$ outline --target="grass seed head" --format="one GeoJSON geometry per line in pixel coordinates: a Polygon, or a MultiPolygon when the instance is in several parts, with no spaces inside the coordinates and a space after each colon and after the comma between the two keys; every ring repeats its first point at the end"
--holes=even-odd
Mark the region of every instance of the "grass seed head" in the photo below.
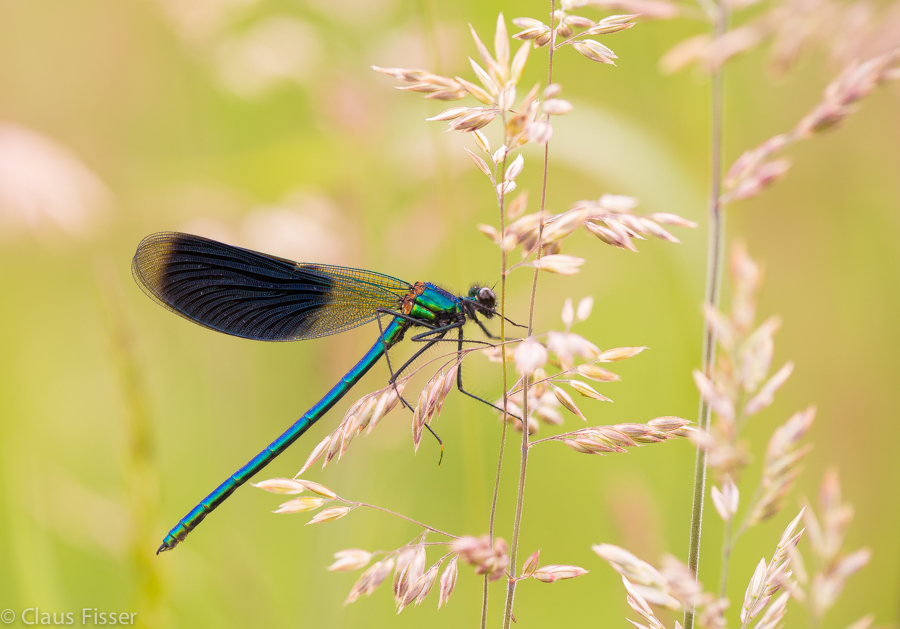
{"type": "Polygon", "coordinates": [[[326,568],[329,571],[344,571],[357,570],[366,566],[371,560],[373,554],[361,549],[345,549],[334,554],[335,562],[326,568]]]}
{"type": "Polygon", "coordinates": [[[274,513],[283,514],[289,514],[315,510],[330,500],[323,497],[301,497],[282,503],[274,513]]]}
{"type": "Polygon", "coordinates": [[[454,555],[450,560],[440,579],[439,596],[438,609],[448,602],[452,594],[455,587],[458,575],[458,555],[454,555]]]}
{"type": "Polygon", "coordinates": [[[612,382],[620,380],[619,376],[592,363],[588,363],[580,365],[575,368],[579,374],[590,379],[601,382],[612,382]]]}
{"type": "Polygon", "coordinates": [[[487,574],[490,581],[496,580],[505,574],[509,563],[509,547],[503,538],[496,537],[492,546],[488,536],[484,535],[478,538],[471,536],[466,536],[453,541],[452,548],[464,562],[476,566],[475,574],[487,574]]]}
{"type": "Polygon", "coordinates": [[[572,388],[579,392],[582,396],[601,401],[612,402],[612,400],[596,391],[595,389],[586,383],[576,380],[572,380],[568,382],[572,388]]]}
{"type": "Polygon", "coordinates": [[[544,583],[552,583],[559,580],[575,578],[589,573],[586,569],[572,565],[555,565],[551,564],[537,568],[532,575],[533,578],[544,583]]]}
{"type": "Polygon", "coordinates": [[[579,272],[581,267],[585,262],[584,258],[562,254],[555,255],[547,255],[533,262],[528,265],[537,269],[560,275],[573,275],[579,272]]]}
{"type": "Polygon", "coordinates": [[[289,495],[303,493],[305,486],[293,479],[281,478],[276,478],[262,481],[258,483],[251,483],[251,486],[273,493],[284,494],[289,495]]]}
{"type": "Polygon", "coordinates": [[[516,347],[514,357],[517,372],[522,376],[529,375],[546,364],[548,356],[547,348],[531,336],[516,347]]]}

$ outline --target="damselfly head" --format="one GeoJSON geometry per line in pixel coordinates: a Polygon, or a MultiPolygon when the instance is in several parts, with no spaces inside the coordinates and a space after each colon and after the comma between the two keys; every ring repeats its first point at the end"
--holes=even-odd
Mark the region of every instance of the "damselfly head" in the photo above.
{"type": "Polygon", "coordinates": [[[468,297],[480,307],[479,310],[488,318],[493,315],[493,310],[496,304],[496,296],[494,292],[491,288],[485,287],[474,286],[469,290],[468,297]]]}

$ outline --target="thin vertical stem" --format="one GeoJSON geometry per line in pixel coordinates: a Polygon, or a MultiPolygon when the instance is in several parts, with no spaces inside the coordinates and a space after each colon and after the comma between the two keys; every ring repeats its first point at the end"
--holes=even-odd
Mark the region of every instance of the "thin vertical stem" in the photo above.
{"type": "MultiPolygon", "coordinates": [[[[517,569],[517,553],[524,502],[524,493],[529,449],[528,402],[528,391],[530,384],[530,376],[526,374],[523,383],[522,428],[521,454],[515,518],[510,548],[510,572],[515,578],[517,569]]],[[[536,259],[540,259],[542,255],[542,243],[548,174],[549,140],[545,145],[542,176],[542,188],[539,215],[539,224],[536,259]]],[[[548,86],[552,83],[553,61],[555,43],[555,0],[551,0],[551,17],[550,21],[551,35],[548,56],[548,86]]],[[[510,629],[517,579],[509,579],[503,625],[504,629],[510,629]]],[[[535,268],[532,281],[529,309],[527,337],[531,336],[533,331],[535,304],[539,269],[535,268]]]]}
{"type": "MultiPolygon", "coordinates": [[[[501,246],[500,330],[503,398],[503,406],[502,429],[495,481],[489,520],[489,529],[488,533],[491,546],[493,545],[496,514],[508,423],[507,409],[508,404],[507,362],[505,341],[506,323],[505,311],[506,301],[506,281],[508,261],[507,251],[505,247],[501,246]]],[[[481,629],[486,629],[489,592],[489,574],[485,574],[483,581],[483,597],[481,615],[481,629]]],[[[498,198],[500,229],[501,239],[505,234],[506,219],[505,214],[505,195],[500,191],[498,198]]],[[[506,173],[506,157],[504,157],[499,173],[506,173]]],[[[506,130],[505,112],[503,118],[503,126],[506,130]]],[[[495,172],[494,183],[496,184],[497,177],[495,172]]]]}
{"type": "MultiPolygon", "coordinates": [[[[720,297],[723,266],[725,229],[725,217],[720,204],[724,114],[723,70],[720,66],[713,70],[711,78],[711,162],[709,206],[710,222],[708,236],[708,260],[706,278],[705,303],[718,307],[720,297]]],[[[688,565],[696,578],[699,568],[700,545],[707,470],[707,452],[699,447],[696,459],[688,561],[688,565]]],[[[704,328],[702,370],[707,377],[711,377],[715,356],[717,337],[714,329],[707,320],[704,328]]],[[[716,6],[714,34],[717,39],[723,36],[727,29],[729,15],[727,5],[723,1],[716,6]]],[[[699,428],[705,432],[709,430],[710,418],[710,408],[701,395],[698,418],[699,428]]],[[[694,608],[687,608],[684,617],[683,629],[694,629],[694,608]]]]}

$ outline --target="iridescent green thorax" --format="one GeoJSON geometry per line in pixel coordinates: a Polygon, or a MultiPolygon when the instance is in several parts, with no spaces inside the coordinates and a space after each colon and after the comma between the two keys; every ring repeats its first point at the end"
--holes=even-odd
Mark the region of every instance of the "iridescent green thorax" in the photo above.
{"type": "Polygon", "coordinates": [[[444,290],[430,283],[416,282],[408,295],[403,299],[402,306],[403,313],[420,320],[431,322],[452,318],[461,312],[461,303],[459,298],[444,290]]]}

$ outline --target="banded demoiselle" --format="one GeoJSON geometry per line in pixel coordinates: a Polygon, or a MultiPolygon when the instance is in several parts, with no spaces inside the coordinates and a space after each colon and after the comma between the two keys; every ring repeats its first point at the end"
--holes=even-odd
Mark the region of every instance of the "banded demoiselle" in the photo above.
{"type": "MultiPolygon", "coordinates": [[[[277,457],[339,401],[412,326],[428,330],[411,338],[425,345],[396,372],[392,371],[391,382],[419,355],[454,330],[458,330],[458,348],[462,350],[464,323],[474,321],[491,337],[478,315],[489,318],[495,315],[495,293],[488,287],[473,286],[466,296],[457,296],[428,282],[411,283],[370,271],[343,267],[296,262],[188,234],[163,232],[148,236],[139,244],[132,265],[133,276],[149,297],[167,309],[202,326],[237,337],[268,341],[295,341],[331,335],[377,320],[380,326],[378,340],[330,391],[279,437],[215,489],[171,529],[156,553],[172,549],[182,541],[198,524],[238,488],[277,457]],[[382,326],[382,315],[391,320],[382,326]]],[[[460,369],[456,378],[459,390],[485,403],[491,404],[464,390],[460,369]]]]}

